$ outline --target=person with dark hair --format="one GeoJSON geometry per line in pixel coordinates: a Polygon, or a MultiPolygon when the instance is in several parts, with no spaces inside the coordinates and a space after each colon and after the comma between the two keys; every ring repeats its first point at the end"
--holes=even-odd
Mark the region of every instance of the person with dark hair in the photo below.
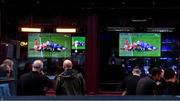
{"type": "Polygon", "coordinates": [[[161,79],[160,80],[156,82],[157,86],[158,91],[157,89],[158,92],[156,93],[159,95],[161,95],[164,89],[164,85],[163,85],[165,81],[164,76],[164,70],[165,69],[161,68],[162,73],[161,74],[161,79]]]}
{"type": "Polygon", "coordinates": [[[32,69],[32,63],[31,62],[27,62],[24,67],[24,73],[27,73],[31,71],[32,69]]]}
{"type": "Polygon", "coordinates": [[[151,69],[150,73],[151,75],[140,79],[138,82],[136,90],[136,95],[157,95],[157,86],[156,81],[159,81],[160,80],[162,76],[162,72],[161,68],[159,68],[155,67],[151,69]]]}
{"type": "Polygon", "coordinates": [[[63,72],[57,77],[56,82],[56,95],[69,95],[73,96],[80,95],[84,95],[85,91],[85,82],[83,77],[81,73],[77,73],[79,72],[73,69],[72,68],[73,65],[71,61],[69,60],[65,60],[63,63],[64,72],[63,72]]]}
{"type": "Polygon", "coordinates": [[[28,73],[24,74],[20,77],[20,79],[18,83],[19,85],[17,86],[21,88],[18,89],[21,90],[17,92],[19,92],[19,95],[45,95],[45,90],[44,92],[45,87],[48,88],[50,88],[52,85],[52,83],[50,79],[42,73],[43,66],[43,62],[40,60],[35,60],[32,65],[32,71],[28,73]]]}
{"type": "Polygon", "coordinates": [[[137,84],[141,77],[140,78],[141,74],[141,71],[139,67],[137,66],[133,68],[132,73],[134,75],[127,76],[124,81],[123,84],[123,90],[122,88],[123,91],[122,96],[127,95],[135,95],[136,94],[136,90],[137,84]]]}
{"type": "Polygon", "coordinates": [[[24,73],[29,73],[32,69],[32,63],[31,62],[27,62],[26,64],[25,62],[24,69],[23,70],[19,69],[18,71],[18,75],[17,78],[19,79],[21,75],[26,74],[24,73]]]}
{"type": "Polygon", "coordinates": [[[164,77],[165,81],[177,82],[176,81],[176,75],[174,70],[170,68],[166,68],[168,69],[165,69],[164,73],[164,77]]]}
{"type": "Polygon", "coordinates": [[[162,85],[164,88],[162,94],[163,95],[176,95],[180,94],[180,93],[176,80],[177,82],[175,71],[173,69],[167,68],[169,69],[165,69],[164,74],[165,83],[162,84],[162,85]]]}

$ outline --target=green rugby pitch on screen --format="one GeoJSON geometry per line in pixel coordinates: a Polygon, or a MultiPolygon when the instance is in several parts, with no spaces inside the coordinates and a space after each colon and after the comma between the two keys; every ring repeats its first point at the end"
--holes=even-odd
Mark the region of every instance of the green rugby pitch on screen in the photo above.
{"type": "Polygon", "coordinates": [[[160,57],[161,55],[161,34],[159,33],[119,33],[119,56],[130,57],[160,57]]]}
{"type": "Polygon", "coordinates": [[[70,57],[71,55],[71,36],[67,34],[63,34],[49,33],[33,33],[28,35],[28,57],[36,57],[41,58],[39,57],[45,58],[43,57],[49,58],[53,57],[57,58],[61,58],[70,57]]]}
{"type": "Polygon", "coordinates": [[[72,37],[72,49],[85,49],[86,45],[85,47],[86,44],[85,43],[85,37],[75,36],[77,37],[72,37]]]}

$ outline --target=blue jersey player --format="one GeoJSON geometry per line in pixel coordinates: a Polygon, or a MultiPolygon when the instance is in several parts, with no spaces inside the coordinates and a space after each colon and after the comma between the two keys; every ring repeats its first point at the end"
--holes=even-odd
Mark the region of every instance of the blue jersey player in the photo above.
{"type": "Polygon", "coordinates": [[[48,50],[55,51],[62,51],[67,49],[65,47],[53,42],[47,41],[46,44],[47,42],[47,46],[48,50]]]}
{"type": "Polygon", "coordinates": [[[139,41],[137,41],[138,50],[144,50],[142,51],[149,50],[150,51],[158,49],[156,47],[145,42],[139,41]]]}

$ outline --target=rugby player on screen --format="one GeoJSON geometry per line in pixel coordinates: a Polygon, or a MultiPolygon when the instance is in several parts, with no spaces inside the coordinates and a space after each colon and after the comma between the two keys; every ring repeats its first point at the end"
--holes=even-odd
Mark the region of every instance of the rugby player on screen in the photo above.
{"type": "Polygon", "coordinates": [[[53,42],[48,41],[46,42],[47,48],[45,49],[52,51],[63,51],[67,49],[63,46],[53,42]]]}
{"type": "Polygon", "coordinates": [[[142,41],[138,41],[136,42],[137,46],[137,50],[144,51],[150,51],[157,50],[157,47],[154,46],[148,43],[142,41]]]}
{"type": "Polygon", "coordinates": [[[126,38],[124,43],[124,47],[125,51],[128,51],[130,47],[128,39],[126,38]]]}
{"type": "Polygon", "coordinates": [[[38,50],[39,48],[39,43],[36,38],[34,41],[34,50],[38,50]]]}
{"type": "Polygon", "coordinates": [[[76,41],[71,44],[76,47],[81,46],[85,46],[85,43],[84,42],[76,41]]]}

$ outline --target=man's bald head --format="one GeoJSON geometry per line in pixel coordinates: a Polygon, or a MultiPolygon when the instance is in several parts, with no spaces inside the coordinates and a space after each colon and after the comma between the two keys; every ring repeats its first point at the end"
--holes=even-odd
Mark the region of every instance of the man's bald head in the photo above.
{"type": "Polygon", "coordinates": [[[67,59],[67,61],[66,59],[63,63],[63,66],[65,70],[70,69],[72,69],[72,62],[71,61],[67,59]]]}
{"type": "Polygon", "coordinates": [[[33,69],[31,70],[36,71],[38,70],[38,71],[42,69],[43,67],[43,62],[40,60],[36,60],[34,61],[32,67],[33,65],[33,69]]]}
{"type": "Polygon", "coordinates": [[[137,67],[134,67],[132,71],[133,75],[137,75],[140,76],[141,74],[141,72],[140,67],[136,66],[137,67]]]}

